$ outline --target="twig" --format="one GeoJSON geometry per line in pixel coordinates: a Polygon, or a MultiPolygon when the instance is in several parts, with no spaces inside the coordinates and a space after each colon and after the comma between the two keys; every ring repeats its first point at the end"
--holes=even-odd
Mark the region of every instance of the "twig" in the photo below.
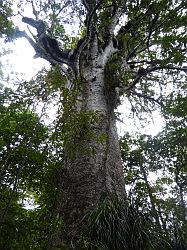
{"type": "Polygon", "coordinates": [[[143,98],[147,100],[149,100],[156,103],[161,106],[162,106],[162,103],[159,101],[157,101],[159,100],[154,98],[143,94],[135,91],[133,90],[132,90],[129,92],[139,97],[143,98]]]}

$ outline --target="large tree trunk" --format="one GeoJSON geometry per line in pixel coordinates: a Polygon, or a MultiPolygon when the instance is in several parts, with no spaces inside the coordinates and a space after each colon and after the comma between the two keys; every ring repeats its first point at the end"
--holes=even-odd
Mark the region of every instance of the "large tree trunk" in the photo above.
{"type": "Polygon", "coordinates": [[[35,42],[24,33],[26,37],[35,49],[35,51],[54,65],[58,65],[66,76],[71,88],[62,93],[63,99],[62,135],[64,133],[64,162],[59,174],[57,183],[58,197],[57,204],[55,210],[56,216],[62,218],[65,224],[65,232],[56,232],[51,238],[48,249],[56,249],[57,246],[61,247],[65,244],[69,245],[74,244],[79,237],[85,223],[85,215],[89,214],[106,196],[116,196],[121,199],[125,198],[125,191],[122,162],[118,140],[114,110],[116,105],[117,94],[115,90],[116,84],[108,78],[107,74],[111,75],[111,72],[106,72],[108,62],[117,51],[117,43],[114,37],[113,32],[118,20],[119,16],[117,9],[111,9],[111,14],[112,18],[109,26],[105,27],[104,39],[99,40],[98,33],[93,21],[95,12],[102,2],[98,2],[92,11],[88,13],[88,25],[86,38],[79,42],[73,51],[61,51],[56,40],[46,35],[43,22],[24,17],[22,21],[37,29],[37,35],[39,44],[35,42]],[[79,130],[71,125],[80,126],[79,130]],[[67,97],[67,92],[71,94],[72,91],[72,96],[67,97]],[[74,102],[68,101],[73,99],[74,102]],[[86,121],[82,121],[84,117],[86,121]],[[73,127],[75,131],[71,131],[73,127]],[[63,128],[63,123],[66,124],[63,128]],[[70,126],[68,127],[68,121],[70,126]]]}
{"type": "Polygon", "coordinates": [[[85,223],[84,218],[86,214],[93,210],[102,199],[110,194],[115,195],[122,199],[125,197],[125,188],[124,183],[123,170],[116,126],[115,116],[114,112],[116,95],[115,90],[106,84],[103,57],[102,55],[95,60],[92,60],[91,63],[83,67],[82,73],[83,77],[81,92],[79,96],[82,100],[77,106],[77,110],[90,113],[94,112],[98,114],[98,121],[88,125],[91,132],[88,136],[82,133],[73,137],[65,150],[65,161],[59,181],[60,194],[58,198],[58,208],[60,216],[62,216],[65,223],[65,231],[58,240],[58,244],[63,245],[65,243],[75,242],[78,237],[83,224],[85,223]],[[71,143],[78,145],[78,150],[76,149],[73,156],[68,153],[71,143]]]}

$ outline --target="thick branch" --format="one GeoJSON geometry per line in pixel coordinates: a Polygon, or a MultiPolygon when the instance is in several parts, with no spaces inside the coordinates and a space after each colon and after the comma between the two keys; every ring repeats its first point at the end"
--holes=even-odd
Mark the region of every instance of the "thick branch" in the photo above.
{"type": "Polygon", "coordinates": [[[34,3],[34,2],[35,1],[31,0],[31,2],[33,13],[36,19],[37,21],[38,19],[39,13],[36,9],[34,3]]]}
{"type": "Polygon", "coordinates": [[[37,57],[37,55],[39,55],[43,58],[47,60],[48,60],[48,57],[45,51],[45,50],[42,49],[42,47],[38,46],[38,44],[24,31],[19,31],[19,37],[25,37],[30,44],[34,49],[36,53],[35,57],[37,57]]]}
{"type": "Polygon", "coordinates": [[[186,74],[187,70],[187,67],[183,66],[185,67],[178,67],[170,65],[165,65],[167,66],[154,66],[150,68],[144,69],[145,68],[141,68],[139,69],[135,78],[129,86],[124,89],[126,91],[128,91],[134,88],[137,83],[138,83],[141,78],[145,76],[154,71],[166,69],[169,70],[173,70],[184,71],[186,74]]]}
{"type": "Polygon", "coordinates": [[[35,20],[31,18],[25,17],[23,17],[22,20],[23,22],[35,28],[39,34],[39,35],[44,32],[45,32],[46,26],[45,28],[45,23],[43,21],[39,20],[35,20]]]}
{"type": "MultiPolygon", "coordinates": [[[[80,74],[80,58],[82,53],[85,48],[89,43],[91,40],[92,36],[94,32],[92,25],[93,25],[92,23],[93,17],[96,11],[100,6],[102,4],[103,0],[100,0],[95,6],[92,10],[87,19],[87,31],[86,36],[84,40],[79,47],[77,51],[75,56],[75,60],[77,64],[77,69],[80,74]]],[[[88,1],[84,1],[82,2],[86,2],[88,1]]]]}
{"type": "Polygon", "coordinates": [[[25,23],[35,28],[37,31],[36,41],[29,37],[26,32],[21,33],[23,34],[23,35],[29,42],[36,52],[36,56],[34,57],[38,57],[40,56],[53,64],[59,64],[57,63],[65,64],[72,68],[75,72],[75,63],[71,60],[70,59],[71,54],[73,53],[72,50],[66,50],[62,51],[59,46],[57,40],[45,34],[46,28],[45,24],[43,21],[39,20],[38,21],[31,18],[25,17],[23,17],[22,20],[25,23]]]}
{"type": "Polygon", "coordinates": [[[93,11],[91,10],[93,10],[95,5],[96,5],[96,1],[94,0],[82,0],[82,4],[83,4],[85,8],[89,13],[93,11]]]}

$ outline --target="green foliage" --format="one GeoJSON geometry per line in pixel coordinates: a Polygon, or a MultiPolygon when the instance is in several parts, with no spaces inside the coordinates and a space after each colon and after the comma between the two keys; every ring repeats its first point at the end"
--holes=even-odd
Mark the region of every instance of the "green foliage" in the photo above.
{"type": "Polygon", "coordinates": [[[29,110],[20,102],[13,102],[14,98],[14,92],[1,86],[0,93],[1,93],[0,104],[0,155],[1,159],[0,168],[0,222],[0,229],[1,233],[0,238],[0,249],[29,249],[40,249],[44,237],[46,241],[48,231],[41,230],[46,226],[53,225],[52,220],[45,222],[44,219],[47,213],[47,208],[54,204],[55,194],[54,188],[49,181],[47,185],[46,185],[47,180],[53,180],[53,185],[55,177],[52,178],[54,166],[49,156],[49,152],[46,147],[46,142],[48,135],[48,130],[44,125],[40,123],[38,116],[29,110]],[[45,209],[41,207],[38,211],[30,211],[25,209],[25,200],[29,194],[38,204],[43,204],[42,201],[48,184],[51,188],[50,192],[48,192],[48,202],[45,203],[45,209]]]}
{"type": "Polygon", "coordinates": [[[175,84],[183,79],[179,87],[184,86],[185,77],[183,73],[180,74],[177,69],[185,65],[186,57],[186,16],[185,11],[186,5],[185,1],[168,1],[162,0],[160,1],[127,1],[126,6],[124,26],[119,31],[117,36],[120,50],[115,55],[117,59],[113,62],[121,69],[116,70],[114,82],[117,82],[120,88],[120,94],[126,95],[132,108],[133,114],[141,118],[141,113],[145,112],[149,112],[155,109],[155,105],[153,104],[164,102],[163,90],[165,86],[169,85],[169,77],[166,77],[167,73],[172,77],[175,84]],[[154,67],[159,68],[150,74],[145,73],[154,67]],[[168,66],[174,66],[175,64],[176,70],[172,75],[172,72],[168,66]],[[142,75],[136,83],[136,81],[141,74],[142,71],[142,75]]]}
{"type": "Polygon", "coordinates": [[[75,156],[78,152],[86,152],[89,154],[94,152],[94,148],[92,148],[84,147],[85,143],[81,143],[85,140],[90,141],[97,140],[102,142],[103,139],[106,139],[100,135],[96,135],[91,129],[94,124],[98,124],[100,117],[99,113],[95,112],[91,112],[79,111],[78,112],[74,111],[74,113],[64,114],[61,120],[61,139],[68,149],[68,155],[71,157],[75,156]],[[72,141],[73,139],[73,143],[72,145],[72,141]]]}
{"type": "Polygon", "coordinates": [[[125,178],[126,182],[129,186],[129,198],[133,200],[142,210],[146,214],[150,214],[150,218],[157,222],[157,228],[160,228],[162,234],[168,241],[170,245],[170,249],[186,249],[187,245],[186,238],[187,227],[186,214],[186,205],[185,200],[187,189],[186,190],[187,158],[186,143],[187,139],[186,120],[187,109],[185,109],[186,98],[185,98],[180,94],[176,95],[171,95],[171,98],[166,101],[166,104],[163,109],[163,113],[166,118],[166,125],[162,132],[153,138],[149,136],[142,136],[133,137],[128,134],[121,140],[122,156],[125,166],[125,178]],[[154,181],[151,176],[156,180],[154,181]]]}
{"type": "Polygon", "coordinates": [[[83,237],[82,241],[86,249],[125,249],[131,250],[148,249],[167,249],[168,246],[161,236],[159,237],[156,231],[154,224],[150,220],[150,218],[138,210],[138,209],[134,204],[130,204],[130,205],[122,200],[120,200],[116,197],[108,197],[102,202],[87,216],[88,225],[87,226],[87,238],[83,237]]]}
{"type": "Polygon", "coordinates": [[[7,188],[1,189],[1,200],[0,204],[1,216],[1,224],[0,229],[1,233],[0,238],[0,249],[28,249],[27,247],[29,246],[29,249],[39,249],[39,244],[36,239],[37,237],[36,230],[38,226],[35,218],[33,218],[32,211],[28,211],[21,206],[22,205],[17,203],[21,194],[19,193],[13,195],[12,190],[7,188]],[[7,203],[10,205],[7,207],[7,203]]]}
{"type": "Polygon", "coordinates": [[[1,165],[2,173],[3,178],[4,182],[11,183],[17,174],[19,173],[19,181],[20,187],[26,184],[29,186],[31,182],[35,183],[35,175],[37,178],[42,175],[43,169],[43,162],[45,158],[45,153],[42,152],[42,148],[41,144],[46,138],[46,134],[47,130],[43,125],[39,123],[38,117],[29,111],[18,105],[11,105],[4,108],[0,115],[0,132],[1,144],[0,153],[2,157],[1,165]],[[7,176],[7,170],[9,174],[7,176]],[[22,176],[24,177],[22,181],[22,176]]]}
{"type": "Polygon", "coordinates": [[[0,37],[8,36],[7,37],[13,32],[13,23],[10,19],[10,18],[12,15],[12,11],[11,7],[12,9],[11,2],[9,1],[0,1],[0,37]]]}
{"type": "Polygon", "coordinates": [[[43,69],[39,71],[35,78],[34,78],[28,82],[23,82],[19,84],[19,87],[17,91],[19,91],[21,96],[22,96],[23,100],[27,104],[31,105],[37,103],[35,102],[51,103],[52,101],[53,100],[58,99],[59,93],[61,91],[63,91],[65,85],[66,79],[66,77],[60,74],[60,70],[58,66],[54,66],[49,70],[43,69]]]}
{"type": "Polygon", "coordinates": [[[180,93],[176,96],[172,93],[168,98],[166,101],[163,111],[165,113],[166,117],[170,118],[171,117],[179,121],[179,119],[180,119],[181,123],[187,122],[186,121],[187,103],[186,96],[185,98],[184,94],[180,94],[180,93]]]}
{"type": "MultiPolygon", "coordinates": [[[[114,1],[108,0],[102,2],[102,6],[94,14],[89,29],[93,28],[98,38],[98,54],[103,53],[110,36],[110,26],[116,5],[119,4],[124,15],[125,21],[117,36],[119,51],[113,54],[105,68],[105,83],[111,94],[110,102],[115,95],[115,87],[120,87],[120,96],[126,92],[134,111],[138,113],[148,110],[150,101],[166,98],[163,109],[167,122],[165,129],[157,137],[144,136],[134,137],[128,134],[121,141],[122,156],[125,168],[125,181],[129,188],[128,197],[130,201],[130,205],[119,199],[112,197],[104,199],[87,218],[87,227],[80,241],[80,249],[140,249],[144,250],[163,249],[178,249],[182,250],[186,248],[186,230],[185,203],[187,163],[186,147],[187,143],[186,116],[187,104],[185,96],[184,71],[180,74],[172,71],[165,66],[183,66],[185,61],[186,41],[186,28],[185,1],[162,0],[156,1],[149,0],[139,1],[114,1]],[[181,92],[176,96],[173,90],[171,95],[164,95],[162,88],[172,81],[181,92]],[[150,180],[150,174],[156,174],[161,172],[162,176],[158,176],[154,184],[150,180]],[[152,68],[157,67],[163,70],[158,73],[152,71],[146,76],[147,71],[152,68]],[[136,83],[137,76],[142,76],[136,83]]],[[[80,79],[67,86],[67,78],[61,74],[59,66],[54,66],[49,71],[43,70],[30,82],[23,82],[17,90],[16,94],[9,89],[0,89],[0,190],[0,249],[46,249],[51,236],[65,227],[58,211],[58,181],[61,171],[64,154],[64,144],[70,157],[83,152],[94,154],[93,141],[100,143],[107,142],[107,135],[93,133],[93,127],[100,124],[102,118],[99,113],[82,110],[77,111],[78,104],[85,104],[81,94],[83,84],[80,79]],[[51,130],[42,124],[39,117],[32,111],[28,107],[55,102],[60,105],[55,121],[51,130]],[[39,207],[29,211],[24,206],[23,200],[30,196],[39,207]]],[[[33,1],[41,19],[45,20],[48,30],[48,34],[60,40],[64,49],[75,48],[78,39],[75,35],[86,35],[85,10],[79,1],[57,1],[33,1]],[[79,22],[79,32],[71,27],[71,37],[66,32],[66,25],[74,25],[79,22]]],[[[10,19],[12,15],[11,6],[8,1],[0,1],[0,36],[10,38],[13,31],[13,25],[10,19]]],[[[91,38],[87,48],[91,48],[91,38]]],[[[20,5],[25,1],[20,1],[20,5]]]]}

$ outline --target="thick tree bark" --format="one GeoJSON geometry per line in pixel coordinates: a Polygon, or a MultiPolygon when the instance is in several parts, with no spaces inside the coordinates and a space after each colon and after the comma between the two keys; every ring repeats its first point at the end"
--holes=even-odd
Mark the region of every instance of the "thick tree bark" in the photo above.
{"type": "MultiPolygon", "coordinates": [[[[68,77],[70,76],[69,81],[77,79],[79,83],[81,82],[81,89],[78,98],[83,100],[78,103],[74,112],[83,111],[86,113],[93,112],[98,113],[100,119],[92,124],[85,124],[90,128],[92,136],[90,137],[81,132],[70,137],[68,142],[65,142],[64,153],[64,163],[58,179],[58,187],[59,192],[58,199],[57,214],[64,219],[66,225],[64,235],[59,231],[57,237],[52,237],[51,244],[49,249],[55,249],[58,243],[61,247],[64,243],[70,244],[75,242],[78,237],[86,214],[93,210],[102,199],[106,195],[114,194],[121,198],[125,198],[123,171],[116,129],[114,110],[116,103],[116,96],[115,87],[118,87],[115,82],[111,83],[112,87],[105,79],[105,68],[108,61],[114,54],[118,52],[116,62],[119,66],[122,63],[121,71],[115,72],[117,77],[121,72],[131,66],[134,68],[131,82],[126,87],[126,82],[124,82],[122,93],[126,91],[130,94],[134,94],[147,100],[155,101],[155,99],[147,96],[134,90],[137,83],[144,77],[151,73],[162,69],[173,70],[181,70],[186,71],[186,67],[176,67],[173,63],[167,65],[163,64],[160,56],[154,60],[149,61],[151,50],[148,49],[155,44],[155,36],[166,28],[167,23],[171,8],[170,4],[158,9],[155,14],[155,4],[148,5],[141,2],[136,5],[128,3],[124,0],[113,1],[93,0],[82,0],[75,3],[67,0],[65,5],[70,9],[73,3],[73,11],[70,16],[76,11],[82,16],[81,21],[85,14],[79,7],[78,2],[82,3],[86,12],[86,18],[85,23],[86,33],[84,37],[78,42],[74,49],[61,50],[57,41],[50,35],[57,32],[50,32],[45,22],[40,21],[32,3],[33,10],[36,20],[31,18],[23,17],[22,21],[27,24],[36,29],[38,35],[30,37],[26,32],[18,32],[19,37],[24,36],[35,50],[36,54],[35,57],[41,57],[45,59],[53,65],[59,65],[64,74],[68,77]],[[125,19],[132,7],[132,11],[127,19],[127,23],[121,27],[116,37],[116,28],[119,23],[119,18],[124,16],[122,23],[125,19]],[[70,146],[79,145],[75,151],[73,157],[70,151],[70,146]],[[137,57],[141,59],[145,51],[144,59],[136,61],[137,57]]],[[[180,11],[185,6],[182,2],[173,11],[180,11]]],[[[123,80],[123,74],[116,79],[123,80]]],[[[65,24],[68,20],[63,18],[65,24]]],[[[165,48],[163,47],[163,56],[165,52],[165,48]]],[[[63,9],[58,12],[57,17],[63,9]]],[[[183,55],[183,48],[180,53],[183,55]]],[[[81,33],[85,30],[81,28],[81,33]]],[[[132,77],[127,75],[127,79],[132,77]]],[[[63,43],[66,39],[62,39],[63,43]]],[[[59,24],[57,21],[57,28],[59,24]]],[[[157,216],[157,223],[159,224],[157,216]]]]}
{"type": "Polygon", "coordinates": [[[63,219],[65,223],[65,232],[56,240],[53,239],[53,243],[57,241],[61,245],[75,241],[79,236],[80,231],[84,223],[85,223],[84,218],[86,214],[93,210],[102,199],[108,195],[115,195],[122,199],[125,198],[125,189],[122,164],[117,132],[114,110],[115,106],[115,91],[106,86],[104,69],[103,56],[99,56],[96,60],[92,60],[91,63],[84,67],[82,71],[83,77],[81,96],[82,100],[76,108],[85,112],[97,112],[99,117],[98,121],[90,126],[89,128],[94,136],[90,138],[82,134],[71,139],[71,141],[67,149],[65,147],[65,161],[59,181],[59,185],[60,193],[58,199],[58,209],[59,214],[63,219]],[[78,143],[79,147],[74,156],[70,156],[68,153],[68,149],[71,143],[78,143]],[[104,138],[100,140],[97,138],[104,138]]]}
{"type": "MultiPolygon", "coordinates": [[[[30,18],[23,18],[24,22],[36,28],[38,33],[38,44],[25,35],[28,40],[38,53],[54,65],[58,64],[64,74],[65,73],[71,86],[75,84],[79,85],[79,89],[75,103],[72,103],[74,108],[69,110],[70,115],[73,116],[80,112],[90,115],[94,114],[99,117],[92,123],[85,121],[85,126],[89,133],[85,133],[84,129],[80,129],[78,133],[75,131],[64,143],[64,163],[60,172],[57,183],[58,195],[57,205],[55,209],[56,216],[62,218],[65,224],[65,231],[56,232],[51,237],[48,249],[56,249],[59,245],[60,249],[65,244],[69,246],[75,243],[79,237],[85,223],[85,215],[89,214],[106,196],[114,195],[121,199],[125,199],[125,189],[122,162],[118,140],[114,110],[116,106],[117,94],[115,90],[116,84],[108,80],[107,73],[110,75],[112,72],[106,72],[106,65],[113,55],[117,50],[113,37],[113,31],[118,19],[118,12],[113,12],[113,20],[107,28],[108,31],[105,43],[100,44],[95,27],[91,22],[93,15],[101,2],[101,0],[89,16],[87,36],[75,50],[61,52],[56,41],[45,34],[45,29],[40,29],[43,22],[34,20],[30,18]],[[68,64],[68,68],[63,66],[68,64]]],[[[89,5],[87,9],[91,8],[91,1],[85,1],[89,5]]],[[[67,120],[66,113],[63,118],[67,120]]],[[[65,100],[64,105],[67,105],[65,100]]]]}

